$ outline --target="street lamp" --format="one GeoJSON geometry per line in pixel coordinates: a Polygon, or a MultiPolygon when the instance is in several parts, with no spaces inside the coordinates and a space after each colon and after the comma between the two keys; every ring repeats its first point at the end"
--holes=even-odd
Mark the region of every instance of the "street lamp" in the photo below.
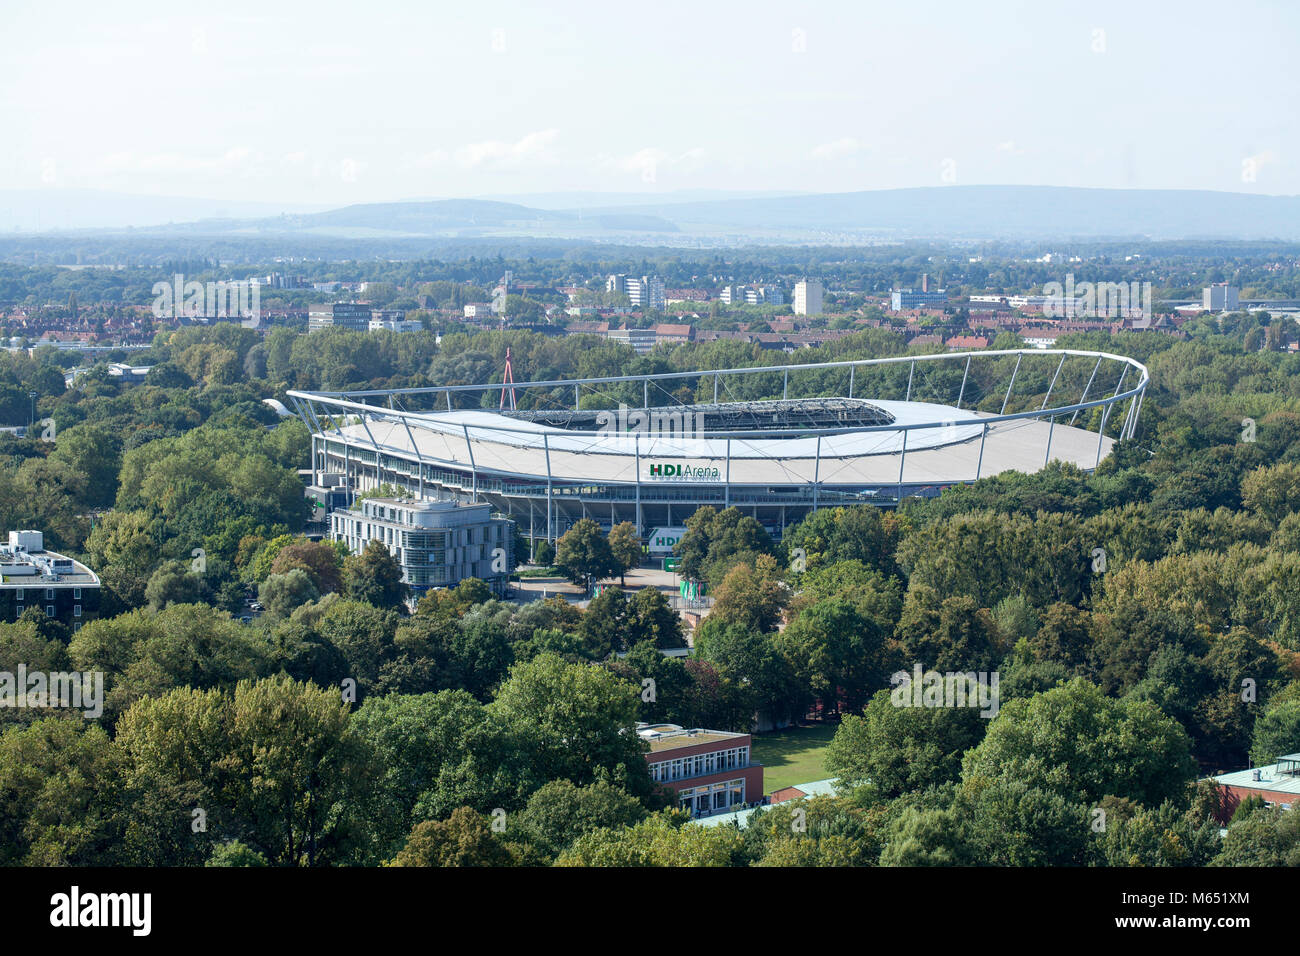
{"type": "Polygon", "coordinates": [[[35,407],[38,394],[36,391],[29,391],[29,397],[31,400],[31,418],[29,428],[34,428],[35,420],[35,407]]]}

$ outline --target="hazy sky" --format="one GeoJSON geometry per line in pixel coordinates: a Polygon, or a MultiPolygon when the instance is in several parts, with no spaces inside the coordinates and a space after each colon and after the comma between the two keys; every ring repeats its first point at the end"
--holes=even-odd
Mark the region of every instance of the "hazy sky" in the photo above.
{"type": "Polygon", "coordinates": [[[563,190],[664,191],[705,188],[812,191],[987,183],[1206,189],[1284,194],[1300,193],[1299,2],[1118,2],[877,2],[490,2],[289,2],[229,0],[180,13],[175,2],[0,0],[0,188],[85,188],[241,200],[328,203],[563,190]]]}

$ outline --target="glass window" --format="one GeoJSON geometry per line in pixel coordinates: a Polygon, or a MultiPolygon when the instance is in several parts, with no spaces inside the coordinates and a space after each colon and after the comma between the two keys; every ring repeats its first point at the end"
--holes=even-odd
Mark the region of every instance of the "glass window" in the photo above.
{"type": "Polygon", "coordinates": [[[55,607],[52,605],[47,605],[46,612],[48,617],[55,617],[55,607]]]}
{"type": "Polygon", "coordinates": [[[80,604],[74,606],[74,617],[80,617],[82,614],[82,609],[80,604]]]}
{"type": "Polygon", "coordinates": [[[73,596],[75,600],[80,600],[82,596],[81,588],[73,588],[73,596]]]}

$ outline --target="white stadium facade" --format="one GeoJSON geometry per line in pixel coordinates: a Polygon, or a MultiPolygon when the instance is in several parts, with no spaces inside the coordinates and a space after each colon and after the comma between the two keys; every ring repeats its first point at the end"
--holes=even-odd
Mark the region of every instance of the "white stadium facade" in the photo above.
{"type": "Polygon", "coordinates": [[[584,516],[606,526],[631,520],[646,537],[655,529],[675,529],[700,506],[737,507],[758,519],[775,537],[813,510],[858,502],[891,507],[909,498],[935,496],[945,487],[1012,470],[1031,474],[1057,459],[1090,471],[1135,429],[1149,378],[1145,365],[1123,356],[1086,350],[1027,350],[958,352],[864,360],[534,382],[335,392],[290,391],[287,398],[312,432],[312,484],[341,486],[351,494],[385,485],[402,487],[420,498],[488,502],[531,537],[553,540],[584,516]]]}

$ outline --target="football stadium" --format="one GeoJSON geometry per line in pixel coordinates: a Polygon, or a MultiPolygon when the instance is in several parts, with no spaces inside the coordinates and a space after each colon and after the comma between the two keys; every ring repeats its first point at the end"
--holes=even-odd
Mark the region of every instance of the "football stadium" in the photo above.
{"type": "Polygon", "coordinates": [[[340,489],[349,496],[384,485],[403,488],[422,499],[488,502],[531,537],[553,540],[585,516],[606,527],[632,521],[655,552],[667,553],[686,519],[700,506],[736,507],[752,515],[777,538],[812,510],[857,502],[892,508],[911,497],[931,497],[946,487],[1011,470],[1030,474],[1057,460],[1091,471],[1136,428],[1149,376],[1144,364],[1121,355],[1079,350],[1029,348],[901,356],[890,358],[513,383],[508,357],[502,382],[385,390],[288,392],[289,399],[312,433],[312,484],[340,489]]]}

